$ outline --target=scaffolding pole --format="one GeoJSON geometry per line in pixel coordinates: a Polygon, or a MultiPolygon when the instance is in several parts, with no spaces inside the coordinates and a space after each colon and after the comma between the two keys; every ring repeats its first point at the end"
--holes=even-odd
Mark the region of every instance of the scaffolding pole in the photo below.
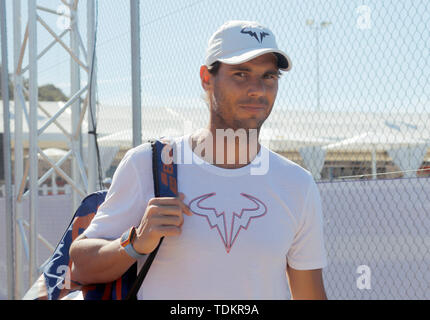
{"type": "Polygon", "coordinates": [[[19,235],[20,234],[19,225],[15,222],[23,219],[23,205],[21,201],[16,201],[19,191],[20,186],[24,173],[23,131],[23,106],[20,105],[19,94],[19,88],[22,88],[23,82],[20,70],[21,66],[20,61],[22,47],[21,30],[21,0],[15,0],[13,3],[13,20],[14,66],[14,152],[15,157],[14,162],[14,213],[15,244],[15,259],[16,263],[15,268],[15,298],[19,299],[23,297],[25,290],[23,278],[24,273],[23,268],[24,263],[23,258],[23,247],[24,243],[19,235]]]}
{"type": "MultiPolygon", "coordinates": [[[[71,16],[70,27],[70,49],[74,56],[79,60],[80,51],[79,48],[79,41],[78,20],[77,9],[73,5],[71,0],[69,5],[71,16]]],[[[81,154],[82,145],[81,138],[81,132],[72,136],[72,139],[70,143],[75,155],[72,159],[71,164],[71,175],[73,180],[79,185],[80,177],[79,158],[81,154]]],[[[71,87],[70,92],[71,97],[75,95],[80,89],[80,66],[71,55],[70,60],[70,83],[71,87]]],[[[80,120],[81,104],[81,100],[79,96],[72,105],[71,108],[71,128],[72,132],[77,127],[80,120]]],[[[83,197],[78,193],[76,189],[73,189],[72,196],[72,214],[78,207],[83,197]]]]}
{"type": "Polygon", "coordinates": [[[37,226],[38,196],[38,141],[37,124],[38,102],[38,87],[37,78],[38,72],[37,49],[37,23],[36,0],[28,0],[28,44],[29,66],[29,139],[29,155],[30,167],[29,171],[30,193],[30,227],[29,278],[30,283],[34,283],[38,276],[38,261],[37,234],[38,228],[37,226]]]}
{"type": "Polygon", "coordinates": [[[14,250],[15,240],[13,208],[12,178],[11,169],[11,149],[9,104],[9,84],[8,63],[6,19],[6,11],[5,2],[1,0],[0,5],[1,42],[1,48],[2,66],[1,73],[3,108],[3,124],[4,128],[3,139],[3,153],[5,188],[5,202],[6,224],[7,265],[7,277],[8,299],[13,299],[15,291],[14,283],[15,275],[15,267],[14,250]]]}

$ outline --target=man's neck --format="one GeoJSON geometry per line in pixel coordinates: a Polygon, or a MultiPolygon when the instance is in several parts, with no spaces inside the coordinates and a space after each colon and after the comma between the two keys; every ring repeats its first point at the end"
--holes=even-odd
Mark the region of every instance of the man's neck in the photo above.
{"type": "Polygon", "coordinates": [[[255,129],[245,129],[235,130],[219,129],[208,126],[204,129],[196,132],[191,135],[191,148],[195,154],[207,162],[219,167],[227,169],[236,169],[247,165],[252,162],[260,150],[261,146],[258,140],[259,134],[259,130],[255,129]]]}

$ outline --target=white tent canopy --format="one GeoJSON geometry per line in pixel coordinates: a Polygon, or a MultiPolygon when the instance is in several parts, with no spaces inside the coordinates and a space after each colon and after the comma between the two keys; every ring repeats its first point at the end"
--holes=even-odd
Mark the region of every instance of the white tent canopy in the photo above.
{"type": "MultiPolygon", "coordinates": [[[[378,113],[283,110],[276,107],[261,129],[260,136],[261,143],[278,152],[295,150],[299,152],[307,169],[313,173],[314,177],[319,177],[326,153],[330,151],[341,151],[370,152],[374,155],[373,167],[376,174],[376,153],[386,151],[399,167],[413,170],[420,165],[426,153],[425,149],[430,138],[429,114],[395,113],[378,113]],[[389,151],[415,147],[421,151],[389,151]]],[[[208,120],[208,112],[206,107],[198,108],[174,108],[144,106],[142,116],[142,140],[160,136],[172,136],[181,135],[205,126],[208,120]]],[[[132,137],[131,122],[132,113],[130,106],[100,106],[104,110],[99,114],[97,127],[103,170],[107,170],[119,149],[131,148],[132,137]]],[[[53,147],[61,147],[67,143],[63,133],[54,125],[50,125],[39,140],[44,148],[53,147]]],[[[39,102],[52,115],[63,105],[55,102],[39,102]]],[[[67,131],[71,126],[70,113],[65,112],[57,120],[67,131]]],[[[43,113],[39,113],[39,127],[47,120],[43,113]]],[[[24,140],[28,140],[28,128],[24,120],[24,140]]],[[[86,120],[82,127],[82,133],[88,130],[86,120]]],[[[11,126],[11,133],[14,134],[13,120],[11,126]]],[[[84,148],[87,135],[83,134],[84,148]]],[[[83,156],[87,157],[84,149],[83,156]]]]}
{"type": "Polygon", "coordinates": [[[366,132],[344,140],[322,147],[327,151],[360,151],[372,153],[372,173],[375,178],[376,172],[376,151],[387,151],[395,164],[404,172],[406,176],[411,176],[419,168],[425,157],[427,150],[430,145],[430,139],[423,139],[417,136],[416,130],[406,130],[402,131],[392,128],[388,128],[381,132],[366,132]]]}

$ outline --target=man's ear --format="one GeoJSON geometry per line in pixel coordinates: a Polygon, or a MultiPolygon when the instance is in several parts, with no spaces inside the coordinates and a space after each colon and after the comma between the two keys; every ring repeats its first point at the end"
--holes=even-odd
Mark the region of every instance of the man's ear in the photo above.
{"type": "Polygon", "coordinates": [[[209,71],[206,65],[202,65],[200,69],[200,72],[201,84],[204,90],[207,91],[212,85],[212,76],[209,71]]]}

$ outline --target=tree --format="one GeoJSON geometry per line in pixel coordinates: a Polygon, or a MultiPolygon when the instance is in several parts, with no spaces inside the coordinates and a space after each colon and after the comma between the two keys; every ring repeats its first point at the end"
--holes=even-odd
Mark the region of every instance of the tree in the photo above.
{"type": "Polygon", "coordinates": [[[67,101],[68,99],[61,90],[56,87],[52,84],[48,84],[43,86],[39,87],[39,100],[42,101],[67,101]]]}
{"type": "MultiPolygon", "coordinates": [[[[67,101],[68,97],[62,92],[62,90],[56,87],[52,84],[46,84],[38,88],[38,97],[39,101],[67,101]]],[[[13,75],[9,74],[9,99],[14,100],[13,90],[14,92],[14,86],[11,80],[12,76],[13,75]]],[[[23,84],[26,89],[28,89],[28,79],[24,79],[23,84]]],[[[1,90],[1,85],[0,88],[0,99],[3,98],[1,90]]],[[[28,100],[28,96],[24,94],[25,100],[28,100]]],[[[1,66],[0,69],[1,71],[1,66]]]]}

